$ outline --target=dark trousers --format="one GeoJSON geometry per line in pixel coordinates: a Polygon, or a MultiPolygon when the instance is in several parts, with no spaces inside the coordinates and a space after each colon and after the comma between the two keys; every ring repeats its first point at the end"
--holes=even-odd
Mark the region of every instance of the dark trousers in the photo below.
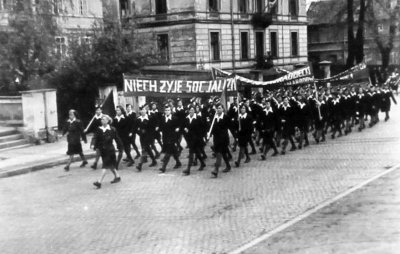
{"type": "Polygon", "coordinates": [[[265,157],[271,147],[273,149],[275,153],[278,153],[278,151],[275,143],[273,139],[273,135],[274,135],[273,131],[266,131],[263,136],[263,153],[265,157]]]}

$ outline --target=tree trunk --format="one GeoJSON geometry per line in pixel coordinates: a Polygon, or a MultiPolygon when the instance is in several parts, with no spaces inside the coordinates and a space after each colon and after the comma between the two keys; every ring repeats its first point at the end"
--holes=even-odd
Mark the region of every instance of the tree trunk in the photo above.
{"type": "Polygon", "coordinates": [[[385,70],[389,65],[390,60],[390,56],[391,50],[389,49],[384,49],[380,51],[381,55],[382,65],[382,69],[385,70]]]}
{"type": "Polygon", "coordinates": [[[346,64],[348,68],[352,67],[354,65],[355,55],[355,51],[354,40],[355,42],[354,35],[354,21],[353,4],[353,0],[347,0],[347,13],[348,39],[348,55],[347,62],[346,64]]]}
{"type": "Polygon", "coordinates": [[[360,11],[359,16],[358,27],[356,37],[356,43],[354,43],[354,48],[356,51],[355,55],[355,59],[357,64],[362,62],[364,58],[364,32],[365,12],[366,8],[365,4],[365,0],[360,0],[360,11]]]}

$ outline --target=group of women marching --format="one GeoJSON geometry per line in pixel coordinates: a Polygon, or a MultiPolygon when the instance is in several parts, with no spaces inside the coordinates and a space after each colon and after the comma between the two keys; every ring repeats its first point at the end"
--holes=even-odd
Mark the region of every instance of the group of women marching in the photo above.
{"type": "MultiPolygon", "coordinates": [[[[136,168],[139,173],[150,160],[148,167],[154,167],[158,165],[157,159],[164,153],[159,169],[160,173],[166,173],[171,156],[175,162],[174,169],[181,168],[182,138],[186,141],[188,152],[188,163],[182,173],[186,176],[191,174],[191,167],[199,164],[199,172],[206,168],[207,155],[205,149],[207,142],[213,136],[212,154],[216,159],[210,177],[217,178],[223,161],[225,165],[223,173],[231,171],[232,152],[240,148],[234,164],[238,168],[243,163],[251,162],[251,156],[260,151],[260,160],[266,160],[270,149],[274,150],[271,156],[286,155],[289,143],[291,152],[310,145],[309,136],[313,137],[316,144],[324,142],[329,131],[332,139],[349,134],[356,128],[361,132],[365,127],[368,120],[370,128],[379,122],[379,111],[385,114],[385,122],[389,119],[391,101],[396,102],[391,89],[385,85],[381,87],[370,86],[366,88],[351,86],[329,89],[304,88],[270,91],[263,94],[231,103],[229,109],[225,109],[218,99],[210,99],[206,104],[199,104],[195,98],[191,100],[189,105],[183,106],[181,99],[176,102],[169,100],[162,108],[162,113],[155,103],[140,106],[138,118],[130,105],[126,105],[126,112],[120,105],[116,109],[116,115],[113,119],[109,116],[102,114],[101,108],[97,108],[93,122],[87,132],[94,132],[91,144],[97,155],[92,168],[96,169],[101,157],[103,170],[100,179],[93,183],[97,188],[101,187],[107,169],[112,171],[114,178],[110,183],[118,183],[121,179],[118,172],[124,152],[127,167],[131,167],[138,158],[136,168]],[[132,146],[137,154],[134,159],[131,154],[132,146]],[[113,141],[117,144],[118,153],[117,157],[113,141]],[[157,150],[156,142],[160,145],[161,150],[157,150]],[[140,143],[141,152],[138,148],[140,143]]],[[[87,164],[82,151],[80,139],[87,140],[81,123],[76,117],[76,112],[71,109],[64,133],[68,133],[68,153],[72,158],[64,170],[68,170],[74,154],[79,154],[83,161],[81,167],[87,164]]]]}

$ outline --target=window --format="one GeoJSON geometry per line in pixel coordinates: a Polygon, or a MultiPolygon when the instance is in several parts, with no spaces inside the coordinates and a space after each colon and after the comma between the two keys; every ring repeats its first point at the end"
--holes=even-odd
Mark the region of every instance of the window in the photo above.
{"type": "Polygon", "coordinates": [[[87,4],[87,0],[78,0],[79,2],[79,7],[78,5],[79,10],[78,10],[80,15],[84,15],[87,14],[88,5],[87,4]]]}
{"type": "Polygon", "coordinates": [[[278,57],[278,37],[277,32],[270,32],[270,53],[271,57],[275,58],[278,57]]]}
{"type": "Polygon", "coordinates": [[[159,52],[160,58],[164,63],[168,63],[169,61],[169,41],[168,34],[158,34],[157,37],[157,45],[159,52]]]}
{"type": "Polygon", "coordinates": [[[92,38],[89,36],[84,36],[80,37],[80,44],[89,45],[93,44],[92,43],[92,38]]]}
{"type": "Polygon", "coordinates": [[[249,43],[248,32],[241,32],[240,40],[241,46],[241,59],[245,60],[249,58],[249,53],[248,55],[249,49],[249,43]]]}
{"type": "Polygon", "coordinates": [[[294,56],[298,56],[298,33],[296,32],[291,32],[291,55],[294,56]]]}
{"type": "Polygon", "coordinates": [[[239,13],[244,14],[246,14],[248,11],[248,4],[247,0],[239,0],[239,13]]]}
{"type": "Polygon", "coordinates": [[[219,12],[219,0],[208,0],[208,4],[210,5],[208,5],[210,13],[211,12],[219,12]]]}
{"type": "Polygon", "coordinates": [[[155,2],[156,14],[166,14],[167,12],[167,4],[166,0],[156,0],[155,2]]]}
{"type": "Polygon", "coordinates": [[[210,36],[211,52],[211,60],[213,61],[217,61],[221,59],[220,56],[220,43],[219,32],[210,32],[210,36]]]}
{"type": "Polygon", "coordinates": [[[255,39],[256,47],[256,58],[263,58],[264,56],[264,32],[257,32],[255,33],[256,41],[255,39]]]}
{"type": "Polygon", "coordinates": [[[126,17],[130,15],[131,14],[130,11],[129,0],[121,0],[119,1],[120,3],[120,13],[121,17],[126,17]]]}
{"type": "Polygon", "coordinates": [[[63,13],[63,0],[54,0],[53,6],[54,10],[53,9],[54,14],[59,14],[63,13]]]}
{"type": "Polygon", "coordinates": [[[295,17],[299,16],[298,15],[298,0],[289,0],[289,12],[290,16],[295,17]]]}
{"type": "Polygon", "coordinates": [[[56,54],[59,56],[63,56],[66,55],[67,51],[67,41],[66,37],[55,37],[56,50],[56,54]]]}
{"type": "Polygon", "coordinates": [[[264,10],[264,0],[255,0],[255,12],[258,13],[262,13],[264,10]]]}

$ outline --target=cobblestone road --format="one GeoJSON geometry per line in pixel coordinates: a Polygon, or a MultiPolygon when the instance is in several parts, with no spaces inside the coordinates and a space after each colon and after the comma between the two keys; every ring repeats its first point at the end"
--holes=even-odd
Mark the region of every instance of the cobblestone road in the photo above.
{"type": "Polygon", "coordinates": [[[121,170],[122,182],[113,186],[106,182],[101,190],[93,190],[91,183],[98,178],[100,172],[87,169],[71,168],[70,172],[64,173],[61,166],[30,174],[0,179],[0,253],[186,253],[225,253],[280,225],[303,212],[400,162],[400,131],[400,109],[394,106],[391,119],[388,123],[381,122],[373,128],[321,144],[316,145],[262,162],[255,159],[245,167],[237,169],[216,179],[210,179],[212,159],[207,160],[208,168],[203,172],[194,171],[190,177],[182,177],[180,171],[169,169],[165,175],[158,175],[155,168],[151,170],[146,167],[142,173],[137,173],[132,169],[121,170]]]}
{"type": "Polygon", "coordinates": [[[267,240],[245,251],[244,254],[275,254],[279,253],[292,254],[330,254],[367,253],[374,254],[378,253],[393,254],[398,254],[400,249],[400,170],[396,170],[352,193],[348,196],[322,209],[318,212],[281,232],[274,235],[267,240]]]}

